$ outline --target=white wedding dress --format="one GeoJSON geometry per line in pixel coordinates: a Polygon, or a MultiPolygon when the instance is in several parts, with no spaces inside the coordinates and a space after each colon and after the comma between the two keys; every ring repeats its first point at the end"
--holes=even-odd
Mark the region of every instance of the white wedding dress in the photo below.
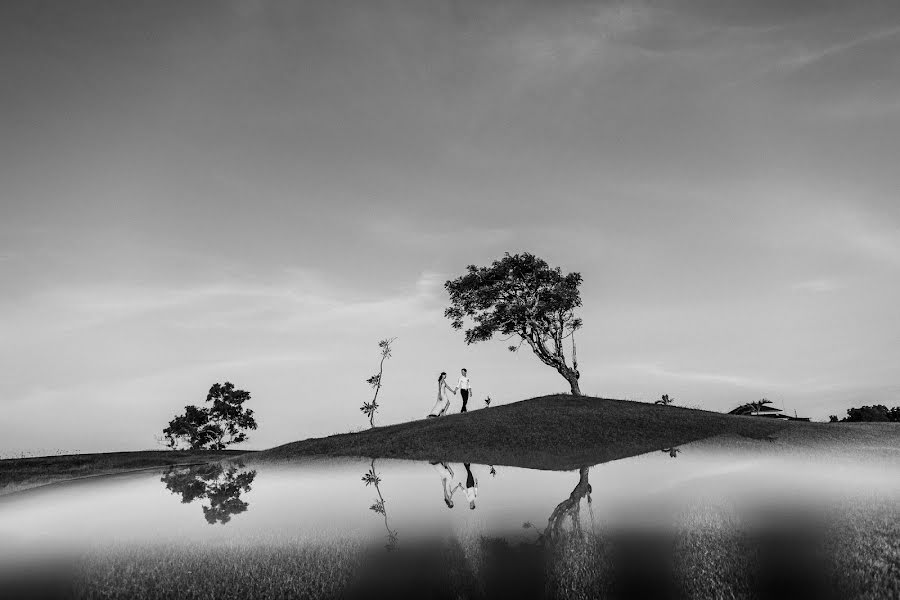
{"type": "Polygon", "coordinates": [[[437,400],[429,416],[439,417],[446,414],[450,406],[450,398],[449,396],[452,392],[451,388],[447,385],[446,380],[439,381],[438,387],[437,400]]]}

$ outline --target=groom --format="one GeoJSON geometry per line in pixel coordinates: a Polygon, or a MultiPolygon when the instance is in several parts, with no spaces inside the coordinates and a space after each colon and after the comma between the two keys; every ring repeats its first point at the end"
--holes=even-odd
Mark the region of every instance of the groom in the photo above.
{"type": "Polygon", "coordinates": [[[468,399],[471,393],[470,381],[467,375],[467,369],[462,368],[460,378],[459,376],[457,388],[461,392],[462,404],[461,413],[467,412],[467,407],[466,407],[468,399]]]}

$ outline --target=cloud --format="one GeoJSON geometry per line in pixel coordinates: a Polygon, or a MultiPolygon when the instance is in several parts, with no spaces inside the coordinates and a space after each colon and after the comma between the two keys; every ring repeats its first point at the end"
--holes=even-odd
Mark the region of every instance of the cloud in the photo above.
{"type": "Polygon", "coordinates": [[[702,383],[717,383],[746,388],[768,389],[784,386],[765,379],[751,376],[722,373],[683,370],[672,370],[653,363],[634,363],[623,367],[627,369],[639,371],[651,376],[667,377],[702,383]]]}
{"type": "Polygon", "coordinates": [[[452,244],[458,246],[468,248],[476,247],[481,248],[504,244],[513,239],[513,233],[510,229],[493,227],[484,227],[466,224],[462,225],[451,223],[441,228],[434,227],[434,221],[428,221],[424,224],[400,217],[378,219],[368,222],[366,226],[369,234],[382,242],[423,249],[433,249],[452,244]]]}
{"type": "Polygon", "coordinates": [[[861,209],[847,208],[840,220],[835,222],[833,226],[837,237],[853,250],[871,260],[895,266],[900,267],[900,226],[892,224],[883,215],[879,217],[861,209]]]}
{"type": "Polygon", "coordinates": [[[793,70],[800,69],[830,57],[867,44],[883,41],[900,35],[900,26],[898,26],[865,33],[849,40],[820,48],[816,50],[808,51],[783,59],[779,64],[779,68],[786,70],[793,70]]]}
{"type": "Polygon", "coordinates": [[[791,286],[792,289],[796,291],[818,293],[826,293],[835,291],[842,288],[842,284],[837,281],[832,279],[823,278],[821,279],[815,279],[798,282],[791,286]]]}
{"type": "Polygon", "coordinates": [[[253,276],[232,277],[225,281],[200,283],[195,285],[133,284],[126,283],[54,287],[43,290],[0,317],[0,330],[6,339],[27,342],[46,341],[74,334],[87,335],[89,330],[119,332],[131,325],[142,328],[208,331],[216,333],[243,331],[268,335],[317,334],[338,329],[357,328],[373,323],[388,323],[400,327],[427,321],[439,317],[442,312],[437,306],[443,280],[440,274],[430,271],[422,271],[415,281],[395,292],[378,294],[370,290],[335,284],[310,271],[287,271],[262,281],[253,276]]]}

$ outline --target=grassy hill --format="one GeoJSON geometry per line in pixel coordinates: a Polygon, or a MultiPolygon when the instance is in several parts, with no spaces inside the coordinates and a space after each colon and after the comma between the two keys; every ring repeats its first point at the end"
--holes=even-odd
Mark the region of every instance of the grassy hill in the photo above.
{"type": "Polygon", "coordinates": [[[279,446],[257,454],[255,458],[285,459],[313,455],[332,455],[465,462],[547,469],[568,469],[618,459],[726,433],[765,439],[786,425],[766,419],[735,416],[705,411],[627,401],[564,395],[550,395],[472,412],[379,427],[362,432],[310,439],[279,446]]]}

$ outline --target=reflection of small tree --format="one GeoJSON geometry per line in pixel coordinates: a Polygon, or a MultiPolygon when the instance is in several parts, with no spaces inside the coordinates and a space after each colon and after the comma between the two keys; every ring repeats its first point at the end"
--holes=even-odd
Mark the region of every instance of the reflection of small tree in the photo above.
{"type": "Polygon", "coordinates": [[[372,402],[365,402],[360,409],[370,419],[370,427],[374,427],[374,415],[378,408],[377,399],[380,390],[382,386],[382,381],[384,361],[391,356],[391,344],[397,338],[390,338],[379,341],[379,347],[381,350],[381,359],[378,373],[370,377],[367,381],[375,391],[372,402]]]}
{"type": "Polygon", "coordinates": [[[673,403],[674,403],[674,397],[669,398],[671,397],[667,394],[663,394],[665,395],[662,395],[660,400],[655,401],[655,404],[658,404],[667,406],[673,403]]]}
{"type": "Polygon", "coordinates": [[[493,477],[495,477],[497,473],[497,472],[494,466],[493,465],[489,465],[489,474],[493,477]]]}
{"type": "Polygon", "coordinates": [[[679,452],[680,454],[681,450],[682,449],[675,447],[669,447],[671,448],[666,448],[661,450],[661,452],[666,453],[668,453],[671,458],[676,458],[679,452]]]}
{"type": "Polygon", "coordinates": [[[170,467],[163,475],[161,482],[165,483],[167,489],[173,493],[181,496],[182,503],[189,503],[199,499],[207,499],[210,505],[202,507],[205,519],[210,524],[230,522],[231,516],[247,511],[249,504],[239,498],[243,492],[249,492],[257,470],[243,471],[243,463],[238,462],[225,467],[220,462],[196,467],[170,467]]]}
{"type": "Polygon", "coordinates": [[[387,533],[388,542],[384,547],[389,551],[393,550],[397,547],[398,541],[398,537],[397,532],[389,527],[388,518],[385,506],[385,501],[380,490],[379,486],[381,479],[375,470],[375,459],[372,458],[369,471],[363,475],[362,480],[366,486],[372,485],[375,487],[378,497],[369,508],[376,513],[382,515],[387,533]]]}

